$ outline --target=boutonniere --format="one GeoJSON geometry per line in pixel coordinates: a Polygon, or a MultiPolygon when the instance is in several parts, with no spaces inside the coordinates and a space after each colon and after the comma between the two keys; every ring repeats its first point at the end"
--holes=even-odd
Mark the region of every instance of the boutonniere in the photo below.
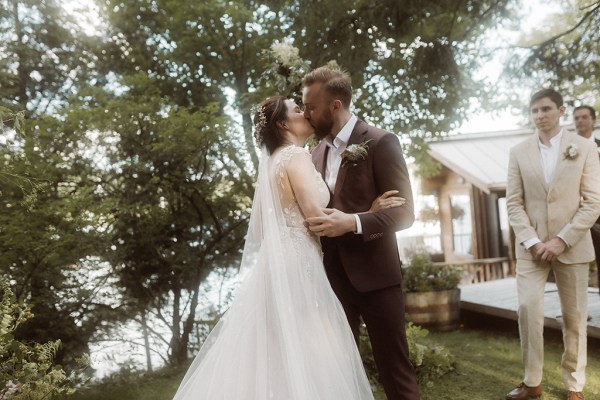
{"type": "Polygon", "coordinates": [[[564,159],[572,160],[576,159],[579,153],[578,145],[574,144],[570,144],[566,149],[564,153],[563,152],[564,159]]]}
{"type": "Polygon", "coordinates": [[[368,153],[368,143],[373,140],[371,139],[363,142],[359,144],[354,144],[346,148],[341,154],[342,162],[341,166],[343,167],[349,163],[355,163],[361,160],[365,160],[368,153]]]}

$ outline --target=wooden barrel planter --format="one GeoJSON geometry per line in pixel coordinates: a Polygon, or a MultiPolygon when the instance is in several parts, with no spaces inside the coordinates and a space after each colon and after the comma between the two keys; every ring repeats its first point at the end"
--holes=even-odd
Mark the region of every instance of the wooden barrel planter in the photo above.
{"type": "Polygon", "coordinates": [[[460,308],[460,289],[452,289],[451,290],[424,292],[408,292],[404,294],[405,302],[405,310],[408,320],[415,324],[429,329],[442,330],[450,330],[455,329],[459,326],[460,308]]]}

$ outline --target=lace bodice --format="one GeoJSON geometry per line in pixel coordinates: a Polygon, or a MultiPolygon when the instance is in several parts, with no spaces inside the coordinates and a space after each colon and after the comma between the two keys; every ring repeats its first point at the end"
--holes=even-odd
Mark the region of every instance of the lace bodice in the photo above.
{"type": "MultiPolygon", "coordinates": [[[[286,226],[294,228],[299,228],[307,230],[304,224],[305,217],[300,207],[295,195],[289,179],[288,172],[289,168],[294,168],[296,157],[305,157],[310,160],[310,153],[305,149],[294,145],[290,145],[283,148],[274,154],[273,167],[273,172],[275,175],[275,181],[285,221],[286,226]]],[[[303,176],[305,185],[315,197],[317,204],[324,208],[328,205],[330,193],[320,174],[313,167],[310,176],[303,176]]]]}

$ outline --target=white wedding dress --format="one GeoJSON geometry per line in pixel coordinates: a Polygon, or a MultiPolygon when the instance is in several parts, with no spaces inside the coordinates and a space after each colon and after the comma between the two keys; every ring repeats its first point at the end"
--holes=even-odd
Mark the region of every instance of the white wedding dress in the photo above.
{"type": "MultiPolygon", "coordinates": [[[[175,396],[174,400],[372,400],[373,396],[353,337],[342,307],[330,286],[323,267],[321,249],[317,239],[304,225],[304,217],[292,190],[287,171],[301,164],[306,171],[306,163],[311,157],[305,149],[295,146],[279,148],[271,157],[263,150],[259,167],[259,175],[241,267],[244,278],[229,309],[210,334],[186,374],[175,396]]],[[[303,184],[324,208],[329,201],[329,192],[320,175],[311,164],[312,172],[303,178],[303,184]]]]}

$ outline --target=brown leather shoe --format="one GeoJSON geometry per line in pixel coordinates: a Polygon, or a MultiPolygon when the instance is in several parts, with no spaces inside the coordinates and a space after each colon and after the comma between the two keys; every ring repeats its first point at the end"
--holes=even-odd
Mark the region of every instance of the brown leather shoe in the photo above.
{"type": "Polygon", "coordinates": [[[567,398],[567,400],[584,400],[584,396],[582,392],[577,392],[569,391],[567,398]]]}
{"type": "Polygon", "coordinates": [[[530,387],[522,383],[506,395],[506,400],[526,400],[540,397],[542,393],[541,385],[534,387],[530,387]]]}

